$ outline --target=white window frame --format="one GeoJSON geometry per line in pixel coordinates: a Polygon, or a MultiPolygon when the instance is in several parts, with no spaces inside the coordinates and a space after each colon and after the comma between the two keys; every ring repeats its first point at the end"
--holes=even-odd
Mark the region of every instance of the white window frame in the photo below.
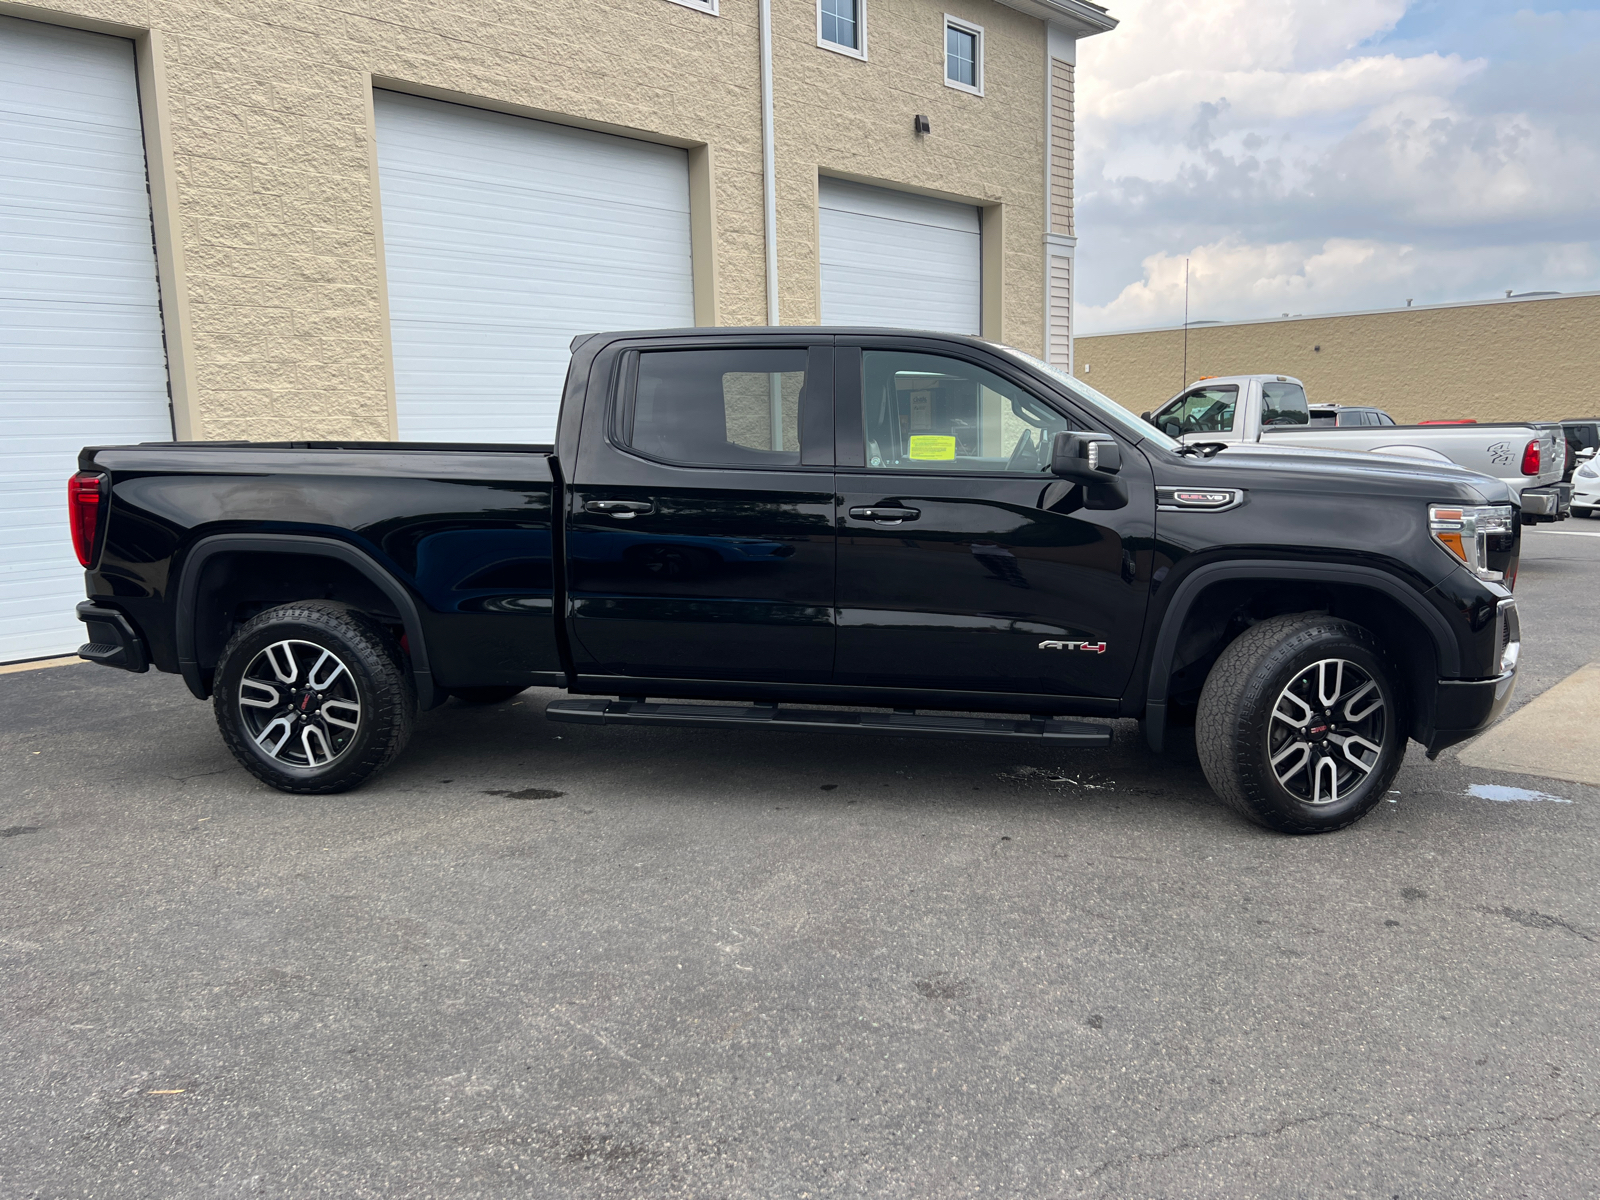
{"type": "Polygon", "coordinates": [[[714,16],[719,16],[719,0],[668,0],[672,3],[714,16]]]}
{"type": "Polygon", "coordinates": [[[946,86],[980,97],[984,96],[984,27],[946,13],[941,28],[940,50],[941,72],[946,86]],[[949,56],[947,32],[951,27],[974,36],[974,73],[975,85],[970,85],[953,80],[949,77],[949,56]]]}
{"type": "Polygon", "coordinates": [[[817,0],[816,9],[817,45],[821,48],[863,61],[867,61],[867,0],[854,0],[857,11],[857,27],[859,48],[854,48],[825,40],[822,33],[822,0],[817,0]]]}

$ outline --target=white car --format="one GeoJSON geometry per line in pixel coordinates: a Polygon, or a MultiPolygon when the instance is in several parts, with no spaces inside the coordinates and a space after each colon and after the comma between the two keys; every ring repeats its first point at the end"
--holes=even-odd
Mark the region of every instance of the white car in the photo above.
{"type": "Polygon", "coordinates": [[[1573,493],[1570,512],[1573,517],[1585,518],[1593,516],[1596,510],[1600,508],[1600,465],[1596,461],[1595,450],[1579,451],[1580,464],[1575,471],[1572,480],[1573,493]]]}

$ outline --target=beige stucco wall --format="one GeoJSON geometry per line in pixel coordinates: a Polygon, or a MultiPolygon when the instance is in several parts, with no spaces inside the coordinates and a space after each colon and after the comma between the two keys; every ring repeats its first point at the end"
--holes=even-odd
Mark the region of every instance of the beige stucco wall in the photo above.
{"type": "MultiPolygon", "coordinates": [[[[139,43],[158,237],[179,436],[212,438],[384,438],[392,435],[392,400],[371,127],[371,88],[384,86],[691,147],[692,199],[700,259],[709,233],[714,254],[695,275],[700,320],[742,325],[765,322],[757,0],[723,0],[717,17],[662,0],[489,4],[479,0],[271,0],[69,0],[41,5],[0,1],[0,12],[133,36],[139,43]]],[[[818,48],[814,0],[778,0],[773,6],[781,306],[784,323],[814,322],[818,315],[816,179],[823,172],[991,205],[985,224],[986,332],[1037,352],[1043,337],[1044,25],[990,0],[868,0],[868,62],[818,48]],[[984,98],[943,86],[943,16],[946,10],[986,27],[984,98]],[[914,113],[930,115],[934,133],[919,140],[911,129],[914,113]]]]}
{"type": "Polygon", "coordinates": [[[819,318],[816,178],[825,174],[1003,208],[1000,293],[985,295],[984,333],[1038,353],[1043,341],[1043,240],[1045,213],[1045,27],[1042,22],[987,0],[867,0],[868,59],[863,61],[816,47],[816,5],[808,0],[781,0],[774,4],[775,134],[780,157],[778,185],[782,314],[785,324],[815,323],[819,318]],[[943,85],[945,13],[982,25],[985,45],[984,96],[980,97],[943,85]],[[932,134],[919,138],[912,130],[915,114],[929,116],[932,134]]]}
{"type": "Polygon", "coordinates": [[[1588,416],[1600,411],[1600,294],[1189,328],[1186,381],[1182,329],[1080,337],[1076,341],[1076,374],[1136,412],[1148,410],[1200,377],[1244,373],[1281,373],[1302,378],[1312,401],[1381,406],[1402,423],[1427,419],[1528,420],[1588,416]]]}

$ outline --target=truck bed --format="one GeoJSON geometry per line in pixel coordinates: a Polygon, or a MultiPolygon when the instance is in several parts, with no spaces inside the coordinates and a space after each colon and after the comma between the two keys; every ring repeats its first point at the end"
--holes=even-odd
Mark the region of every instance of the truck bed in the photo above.
{"type": "MultiPolygon", "coordinates": [[[[212,662],[228,630],[197,628],[192,647],[180,644],[184,598],[176,593],[180,581],[209,598],[235,587],[228,548],[242,536],[341,543],[397,579],[425,602],[415,609],[439,674],[433,683],[534,683],[561,671],[553,620],[552,515],[557,476],[550,446],[351,442],[157,444],[84,450],[80,467],[111,472],[113,517],[110,522],[98,585],[145,630],[156,667],[180,671],[196,659],[212,662]],[[197,578],[187,567],[203,557],[197,578]]],[[[287,558],[274,599],[329,594],[359,567],[311,553],[287,558]]],[[[391,600],[382,606],[400,627],[404,615],[391,600]]]]}

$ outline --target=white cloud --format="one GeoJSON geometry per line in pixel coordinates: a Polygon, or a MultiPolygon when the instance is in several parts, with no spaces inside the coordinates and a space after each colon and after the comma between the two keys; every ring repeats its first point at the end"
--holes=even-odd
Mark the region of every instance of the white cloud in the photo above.
{"type": "Polygon", "coordinates": [[[1410,20],[1406,41],[1386,40],[1413,0],[1117,0],[1120,28],[1080,44],[1078,76],[1079,332],[1181,320],[1181,262],[1192,259],[1191,300],[1214,319],[1339,310],[1492,296],[1505,289],[1600,289],[1595,195],[1600,191],[1600,122],[1573,95],[1600,87],[1600,42],[1586,16],[1520,13],[1488,3],[1449,10],[1456,34],[1475,21],[1477,55],[1427,43],[1410,20]],[[1519,38],[1516,60],[1502,67],[1495,51],[1519,38]],[[1540,67],[1561,61],[1560,84],[1540,67]]]}
{"type": "Polygon", "coordinates": [[[1301,72],[1272,69],[1241,70],[1189,68],[1149,77],[1113,91],[1089,89],[1080,110],[1092,129],[1098,120],[1106,127],[1167,119],[1193,110],[1201,102],[1227,103],[1230,118],[1280,120],[1313,114],[1336,113],[1383,102],[1409,92],[1437,93],[1452,90],[1483,65],[1481,61],[1466,62],[1456,55],[1429,54],[1407,58],[1388,55],[1353,58],[1327,68],[1301,72]]]}
{"type": "Polygon", "coordinates": [[[1463,292],[1485,297],[1530,288],[1528,269],[1532,261],[1538,281],[1556,290],[1591,279],[1600,268],[1600,254],[1588,243],[1430,249],[1369,239],[1332,238],[1319,242],[1302,241],[1260,244],[1230,239],[1196,247],[1187,254],[1155,253],[1142,262],[1142,278],[1128,284],[1105,305],[1079,307],[1080,334],[1180,323],[1185,310],[1185,267],[1188,271],[1188,310],[1191,320],[1224,320],[1402,306],[1410,298],[1422,304],[1450,299],[1463,292]]]}

